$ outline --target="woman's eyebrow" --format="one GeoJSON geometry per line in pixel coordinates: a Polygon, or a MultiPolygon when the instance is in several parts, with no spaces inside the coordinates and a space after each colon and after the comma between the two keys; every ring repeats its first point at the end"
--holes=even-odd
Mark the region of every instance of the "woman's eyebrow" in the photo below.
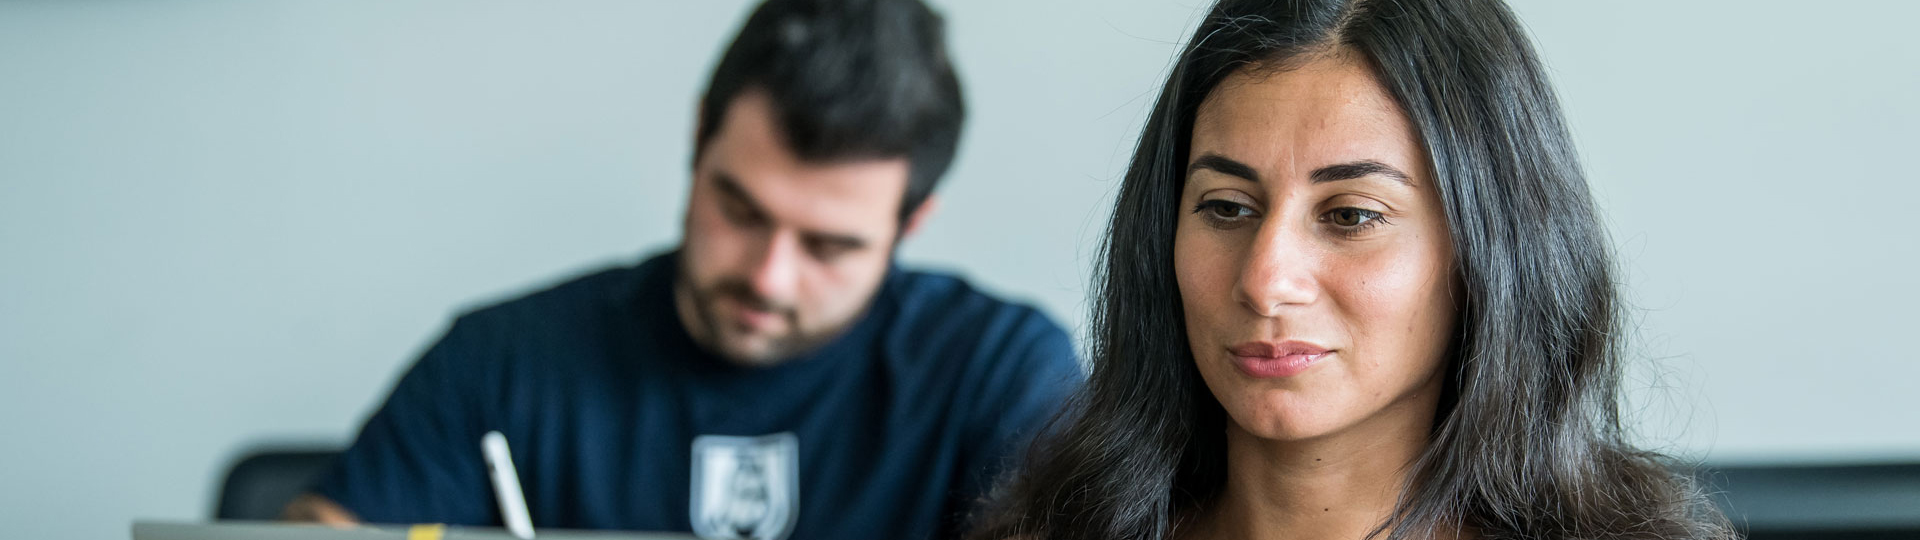
{"type": "Polygon", "coordinates": [[[1310,175],[1312,182],[1317,184],[1322,183],[1354,179],[1375,175],[1396,181],[1409,187],[1414,187],[1409,175],[1402,171],[1389,165],[1373,160],[1356,161],[1326,166],[1314,170],[1310,175]]]}
{"type": "Polygon", "coordinates": [[[1248,165],[1214,153],[1206,153],[1195,159],[1189,166],[1187,170],[1189,175],[1200,170],[1211,170],[1257,183],[1260,182],[1258,174],[1248,165]]]}
{"type": "MultiPolygon", "coordinates": [[[[1315,184],[1354,179],[1377,175],[1401,183],[1410,187],[1414,186],[1409,175],[1399,169],[1375,160],[1361,160],[1320,167],[1311,172],[1310,179],[1315,184]]],[[[1250,166],[1219,154],[1207,153],[1195,159],[1188,167],[1188,174],[1202,170],[1211,170],[1257,183],[1261,181],[1257,172],[1250,166]]]]}

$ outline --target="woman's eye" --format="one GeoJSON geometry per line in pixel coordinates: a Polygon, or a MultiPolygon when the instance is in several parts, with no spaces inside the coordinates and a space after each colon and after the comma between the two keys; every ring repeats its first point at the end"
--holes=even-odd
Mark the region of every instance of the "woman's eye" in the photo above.
{"type": "Polygon", "coordinates": [[[1338,227],[1350,229],[1374,225],[1383,216],[1378,212],[1356,208],[1337,208],[1322,216],[1324,220],[1338,227]]]}
{"type": "Polygon", "coordinates": [[[1327,221],[1331,221],[1332,225],[1338,225],[1338,227],[1358,227],[1381,217],[1379,211],[1371,211],[1371,209],[1347,208],[1337,208],[1327,214],[1327,221]]]}
{"type": "Polygon", "coordinates": [[[1241,204],[1216,199],[1203,201],[1193,209],[1195,213],[1204,213],[1205,217],[1217,220],[1230,221],[1250,217],[1253,213],[1251,209],[1241,204]]]}

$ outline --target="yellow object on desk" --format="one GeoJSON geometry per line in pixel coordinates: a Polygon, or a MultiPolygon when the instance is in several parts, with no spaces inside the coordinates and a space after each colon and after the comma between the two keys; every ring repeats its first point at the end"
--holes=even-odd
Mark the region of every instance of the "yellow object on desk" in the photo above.
{"type": "Polygon", "coordinates": [[[445,524],[419,524],[411,526],[408,530],[407,536],[407,540],[441,540],[444,535],[446,528],[445,524]]]}

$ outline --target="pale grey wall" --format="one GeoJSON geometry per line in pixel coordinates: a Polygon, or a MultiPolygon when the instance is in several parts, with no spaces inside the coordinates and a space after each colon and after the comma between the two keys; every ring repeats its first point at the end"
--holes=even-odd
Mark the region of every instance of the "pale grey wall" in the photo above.
{"type": "Polygon", "coordinates": [[[1543,0],[1517,3],[1558,83],[1575,135],[1612,226],[1641,326],[1635,349],[1645,357],[1639,375],[1644,432],[1652,439],[1720,461],[1920,458],[1920,356],[1912,345],[1920,302],[1920,224],[1909,216],[1920,195],[1920,176],[1910,163],[1920,154],[1920,43],[1911,38],[1920,5],[1909,2],[1664,1],[1574,2],[1543,0]]]}
{"type": "MultiPolygon", "coordinates": [[[[711,62],[745,10],[743,2],[265,1],[46,1],[0,2],[0,440],[0,535],[25,538],[116,538],[133,517],[192,519],[208,515],[218,475],[238,451],[262,442],[344,442],[406,364],[458,310],[669,245],[677,235],[694,99],[711,62]]],[[[1920,10],[1905,2],[1860,3],[1813,12],[1793,2],[1532,2],[1517,4],[1555,75],[1621,249],[1641,323],[1638,351],[1659,363],[1637,372],[1645,433],[1668,450],[1723,460],[1920,458],[1918,358],[1906,344],[1920,290],[1913,283],[1915,225],[1902,215],[1920,193],[1912,168],[1920,55],[1905,26],[1920,10]]],[[[1194,22],[1199,0],[970,0],[945,4],[974,113],[939,216],[905,251],[909,261],[962,270],[991,289],[1037,302],[1069,326],[1081,325],[1085,277],[1116,177],[1173,50],[1194,22]]]]}

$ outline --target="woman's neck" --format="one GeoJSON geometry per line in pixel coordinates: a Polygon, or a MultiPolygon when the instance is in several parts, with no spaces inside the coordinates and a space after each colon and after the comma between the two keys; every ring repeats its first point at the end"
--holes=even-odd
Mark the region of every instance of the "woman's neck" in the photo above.
{"type": "Polygon", "coordinates": [[[1229,421],[1227,437],[1227,482],[1212,508],[1201,517],[1190,537],[1207,538],[1314,540],[1361,540],[1389,519],[1411,473],[1413,465],[1426,446],[1432,417],[1428,414],[1420,425],[1358,425],[1345,432],[1302,441],[1270,441],[1253,436],[1229,421]]]}

